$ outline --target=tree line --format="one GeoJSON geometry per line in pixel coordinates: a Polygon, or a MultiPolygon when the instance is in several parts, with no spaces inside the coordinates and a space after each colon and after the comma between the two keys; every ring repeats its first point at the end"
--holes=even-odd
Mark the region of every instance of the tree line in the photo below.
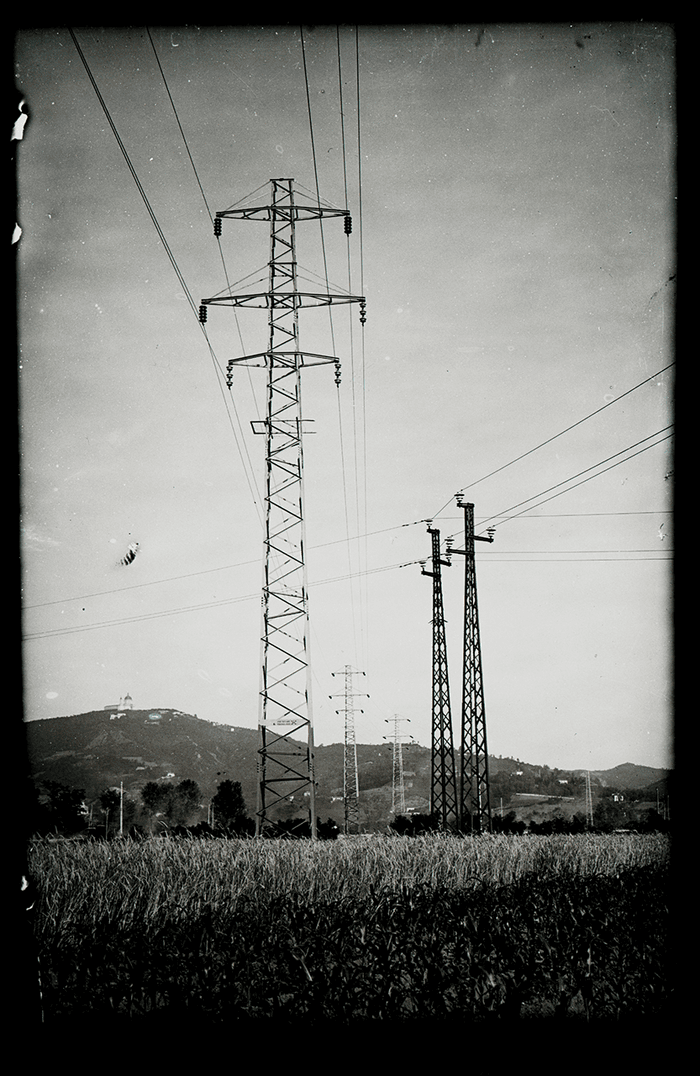
{"type": "MultiPolygon", "coordinates": [[[[103,790],[89,806],[84,789],[74,789],[49,779],[34,786],[29,831],[34,835],[113,837],[121,834],[131,836],[156,836],[160,835],[230,837],[251,836],[255,834],[255,822],[248,812],[240,782],[227,780],[220,782],[210,804],[205,806],[200,788],[195,780],[185,779],[176,784],[159,781],[147,782],[136,797],[113,787],[103,790]],[[207,821],[200,817],[206,808],[207,821]]],[[[277,822],[265,832],[264,836],[311,837],[309,820],[301,818],[289,818],[277,822]]],[[[317,834],[322,839],[335,839],[341,829],[330,817],[325,823],[317,819],[317,834]]]]}
{"type": "MultiPolygon", "coordinates": [[[[592,820],[579,811],[569,818],[558,812],[546,819],[526,821],[517,818],[515,811],[510,811],[504,815],[497,813],[492,816],[491,832],[520,835],[527,833],[544,835],[553,834],[573,834],[589,832],[606,833],[623,831],[630,832],[670,832],[670,821],[654,808],[650,808],[639,817],[631,817],[611,799],[606,798],[597,803],[592,814],[592,820]]],[[[440,818],[436,815],[416,813],[410,816],[398,816],[388,824],[392,831],[404,836],[415,836],[440,829],[440,818]]],[[[469,820],[457,831],[466,834],[472,832],[469,820]]]]}
{"type": "MultiPolygon", "coordinates": [[[[29,832],[40,836],[54,834],[69,836],[81,834],[103,837],[119,835],[149,836],[170,834],[204,836],[253,836],[256,822],[248,813],[240,782],[225,780],[218,784],[216,793],[207,806],[195,780],[185,779],[178,783],[158,781],[147,782],[136,796],[113,787],[103,790],[89,806],[84,789],[74,789],[54,781],[45,781],[35,786],[30,808],[29,832]]],[[[607,788],[594,805],[592,819],[580,811],[568,817],[557,810],[547,819],[526,821],[518,818],[514,810],[492,813],[492,831],[496,833],[535,834],[629,831],[633,832],[670,831],[666,809],[634,809],[639,797],[633,789],[624,794],[607,788]]],[[[440,829],[438,816],[415,813],[409,816],[398,815],[389,824],[388,829],[396,834],[411,836],[440,829]]],[[[278,821],[264,832],[264,836],[311,837],[309,821],[303,818],[291,818],[278,821]]],[[[326,822],[317,821],[317,835],[322,839],[334,839],[340,834],[340,826],[330,817],[326,822]]],[[[473,832],[468,819],[461,832],[473,832]]]]}
{"type": "Polygon", "coordinates": [[[35,786],[29,830],[36,835],[56,834],[70,836],[84,833],[108,837],[119,833],[143,836],[168,833],[199,832],[232,836],[254,833],[255,824],[248,814],[240,783],[229,780],[221,781],[208,807],[196,780],[184,779],[178,783],[151,781],[144,786],[137,796],[113,787],[103,790],[89,806],[84,789],[74,789],[55,781],[45,781],[35,786]],[[201,820],[201,814],[206,808],[208,821],[201,820]]]}

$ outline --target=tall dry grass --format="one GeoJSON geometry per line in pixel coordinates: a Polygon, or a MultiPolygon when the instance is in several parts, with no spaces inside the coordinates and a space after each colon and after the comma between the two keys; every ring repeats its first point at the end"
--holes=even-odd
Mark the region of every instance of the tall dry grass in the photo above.
{"type": "Polygon", "coordinates": [[[240,900],[268,903],[282,898],[301,905],[378,901],[395,894],[461,891],[483,885],[505,886],[534,874],[538,879],[611,875],[636,867],[667,867],[670,853],[669,837],[659,834],[640,834],[524,836],[494,835],[465,839],[433,834],[415,838],[371,835],[333,841],[164,839],[85,842],[43,839],[32,842],[29,850],[30,870],[41,892],[37,919],[42,937],[61,936],[64,940],[98,924],[141,929],[189,920],[207,910],[224,915],[234,912],[240,900]]]}

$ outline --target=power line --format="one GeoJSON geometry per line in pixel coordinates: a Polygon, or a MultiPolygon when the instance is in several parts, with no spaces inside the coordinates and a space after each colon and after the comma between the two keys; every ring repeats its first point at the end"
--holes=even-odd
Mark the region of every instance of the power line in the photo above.
{"type": "MultiPolygon", "coordinates": [[[[358,186],[358,224],[360,279],[360,294],[365,295],[364,280],[363,219],[363,183],[362,160],[361,117],[359,27],[355,25],[356,106],[357,124],[358,186]]],[[[368,525],[367,468],[367,456],[366,359],[366,343],[365,322],[364,315],[361,319],[361,335],[360,339],[361,361],[362,464],[363,486],[363,509],[362,524],[366,534],[368,525]]],[[[369,619],[365,626],[365,643],[368,648],[369,628],[369,619]]],[[[368,602],[365,599],[365,614],[368,618],[368,602]]],[[[365,542],[364,561],[366,564],[367,550],[365,542]]]]}
{"type": "MultiPolygon", "coordinates": [[[[68,628],[49,629],[45,631],[31,632],[25,634],[24,639],[34,639],[74,633],[98,628],[138,622],[191,612],[220,607],[260,598],[259,591],[252,594],[241,595],[187,606],[182,606],[158,612],[139,614],[132,617],[118,618],[89,625],[78,625],[68,628]]],[[[392,565],[382,566],[367,570],[366,574],[377,574],[417,564],[420,562],[416,560],[392,565]]],[[[352,576],[346,574],[308,583],[310,589],[316,586],[345,581],[352,576]]]]}
{"type": "MultiPolygon", "coordinates": [[[[578,564],[640,562],[648,563],[651,558],[628,554],[649,553],[664,554],[653,558],[653,563],[672,560],[673,550],[640,549],[626,550],[600,550],[490,550],[483,554],[481,564],[490,561],[499,564],[512,563],[516,564],[537,563],[532,555],[543,554],[548,562],[554,564],[574,563],[578,564]],[[501,560],[503,554],[517,558],[512,561],[501,560]],[[561,557],[557,562],[551,559],[555,556],[561,557]],[[598,554],[618,554],[611,557],[598,554]],[[584,555],[570,556],[571,552],[584,555]]],[[[43,632],[29,632],[24,637],[28,639],[38,639],[56,635],[70,635],[76,632],[86,632],[95,627],[110,627],[120,624],[128,624],[148,620],[155,620],[185,612],[196,612],[203,609],[211,609],[252,600],[260,596],[257,592],[226,598],[219,598],[187,606],[181,606],[156,612],[138,614],[133,617],[117,618],[95,624],[78,625],[71,627],[50,628],[43,632]]],[[[311,582],[310,587],[342,582],[360,576],[373,576],[425,563],[421,560],[379,566],[311,582]]],[[[48,601],[43,605],[66,605],[69,601],[84,600],[90,597],[100,597],[120,591],[103,591],[95,594],[84,595],[80,598],[68,598],[64,601],[48,601]]],[[[173,579],[187,579],[189,576],[177,576],[173,579]]],[[[192,572],[192,575],[203,575],[205,572],[192,572]]],[[[33,610],[44,606],[27,606],[33,610]]],[[[155,582],[169,582],[172,580],[155,580],[155,582]]],[[[147,583],[140,583],[136,586],[152,585],[147,583]]],[[[216,571],[224,569],[213,568],[209,571],[216,571]]],[[[124,587],[126,591],[135,587],[124,587]]],[[[240,565],[228,565],[235,568],[240,565]]]]}
{"type": "MultiPolygon", "coordinates": [[[[121,587],[38,603],[26,604],[22,607],[27,610],[35,609],[121,593],[136,589],[189,579],[204,575],[224,571],[259,563],[255,558],[247,560],[154,580],[150,580],[121,587]]],[[[543,513],[529,517],[529,521],[550,518],[573,518],[653,515],[673,515],[673,509],[662,509],[654,511],[649,510],[635,511],[552,513],[543,513]]],[[[349,540],[354,541],[425,523],[424,519],[407,524],[401,524],[351,536],[349,540]]],[[[347,544],[349,538],[345,537],[309,547],[313,549],[320,549],[339,544],[347,544]]],[[[482,555],[493,556],[506,551],[498,550],[488,550],[482,555]]],[[[527,553],[546,552],[573,552],[571,551],[536,551],[528,550],[527,553]]],[[[577,552],[609,552],[599,550],[595,551],[574,551],[577,552]]],[[[481,517],[485,520],[492,517],[481,517]]],[[[442,517],[448,519],[457,517],[442,517]]]]}
{"type": "MultiPolygon", "coordinates": [[[[154,43],[148,27],[145,28],[156,60],[166,92],[170,101],[175,118],[201,194],[210,222],[214,219],[193,157],[182,124],[154,43]]],[[[220,236],[215,236],[229,295],[234,285],[230,284],[220,236]]],[[[245,347],[237,313],[234,307],[234,319],[243,355],[245,353],[245,347]]],[[[252,377],[250,370],[248,370],[248,378],[258,417],[257,402],[253,388],[252,377]]],[[[224,402],[228,411],[228,402],[224,393],[224,402]]],[[[231,402],[235,409],[235,404],[231,402]]]]}
{"type": "Polygon", "coordinates": [[[208,214],[211,222],[213,220],[213,216],[193,158],[171,93],[154,43],[149,28],[145,28],[168,96],[191,164],[208,214]]]}
{"type": "MultiPolygon", "coordinates": [[[[675,362],[669,364],[620,395],[561,431],[510,461],[462,488],[459,492],[464,492],[527,457],[575,428],[619,401],[671,368],[675,362]]],[[[452,498],[432,517],[437,518],[443,510],[451,504],[452,498]]]]}
{"type": "MultiPolygon", "coordinates": [[[[616,463],[581,481],[572,486],[555,494],[551,497],[547,498],[533,507],[537,507],[541,504],[548,503],[548,501],[554,499],[567,493],[581,485],[586,483],[596,478],[610,470],[627,462],[636,456],[654,447],[655,447],[674,436],[668,433],[667,437],[661,438],[661,440],[643,448],[622,460],[620,460],[616,463]]],[[[575,475],[548,489],[516,505],[502,513],[499,513],[486,519],[481,523],[490,521],[495,519],[499,519],[499,526],[513,518],[524,513],[517,513],[516,516],[507,516],[508,511],[509,513],[512,509],[520,506],[520,504],[525,504],[528,500],[532,500],[550,491],[567,482],[573,481],[578,475],[575,475]],[[507,518],[500,518],[505,515],[507,518]]],[[[597,467],[618,455],[622,453],[617,453],[608,458],[579,473],[579,475],[584,474],[593,467],[597,467]]],[[[642,444],[644,440],[648,440],[646,438],[635,444],[642,444]]],[[[629,451],[629,448],[620,451],[624,452],[629,451]]],[[[650,437],[657,436],[657,434],[649,435],[650,437]]],[[[532,510],[530,509],[524,509],[523,512],[532,510]]],[[[633,445],[628,447],[633,448],[637,446],[633,445]]],[[[659,433],[664,431],[658,431],[659,433]]],[[[671,427],[666,427],[667,429],[671,427]]]]}
{"type": "MultiPolygon", "coordinates": [[[[189,289],[133,164],[87,61],[73,31],[69,26],[69,32],[75,47],[124,158],[174,271],[182,287],[183,291],[205,339],[216,374],[219,388],[240,457],[244,467],[245,476],[260,520],[260,510],[254,481],[251,477],[253,470],[245,442],[242,438],[243,449],[248,459],[248,471],[239,439],[231,417],[221,377],[221,368],[204,326],[199,322],[198,307],[189,289]]],[[[232,400],[235,416],[240,428],[240,419],[232,400]]]]}

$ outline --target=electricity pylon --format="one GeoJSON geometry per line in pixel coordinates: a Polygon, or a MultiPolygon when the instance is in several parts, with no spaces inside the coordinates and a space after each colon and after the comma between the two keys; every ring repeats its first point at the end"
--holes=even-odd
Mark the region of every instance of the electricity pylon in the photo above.
{"type": "Polygon", "coordinates": [[[475,552],[475,541],[493,542],[493,528],[489,529],[488,536],[475,536],[474,531],[474,504],[462,502],[461,495],[457,494],[457,506],[464,509],[465,548],[451,551],[465,557],[464,635],[463,658],[463,689],[461,727],[461,763],[460,796],[461,828],[477,832],[492,831],[486,723],[476,581],[475,552]]]}
{"type": "Polygon", "coordinates": [[[447,539],[446,556],[442,557],[440,549],[440,531],[428,525],[432,546],[432,571],[427,570],[423,562],[421,569],[422,573],[433,578],[432,706],[431,789],[430,814],[437,818],[439,830],[457,830],[459,822],[447,656],[441,574],[441,566],[451,566],[451,541],[447,539]]]}
{"type": "Polygon", "coordinates": [[[296,202],[293,179],[271,179],[270,204],[233,207],[216,213],[213,232],[219,237],[224,219],[270,221],[270,247],[268,287],[266,292],[229,293],[201,300],[199,320],[205,322],[209,305],[268,309],[268,350],[228,361],[227,382],[231,389],[235,364],[267,369],[266,419],[251,423],[254,432],[265,435],[266,486],[259,709],[258,787],[255,835],[262,835],[264,827],[277,828],[270,812],[301,791],[309,800],[311,836],[316,837],[313,725],[308,642],[309,636],[308,588],[305,549],[303,434],[301,371],[309,366],[335,364],[337,384],[340,364],[336,357],[302,352],[299,339],[299,310],[303,307],[359,302],[362,322],[365,318],[365,298],[327,292],[301,292],[298,288],[295,224],[331,216],[344,218],[346,235],[351,231],[349,210],[296,202]]]}
{"type": "MultiPolygon", "coordinates": [[[[344,691],[342,696],[345,702],[344,708],[335,712],[344,715],[345,734],[344,739],[344,771],[343,788],[344,810],[344,833],[359,832],[359,786],[355,724],[356,709],[353,700],[361,695],[369,699],[368,694],[354,692],[352,679],[355,674],[365,676],[365,673],[354,669],[349,665],[345,665],[344,669],[330,675],[344,676],[344,691]]],[[[365,713],[360,708],[359,713],[365,713]]]]}
{"type": "MultiPolygon", "coordinates": [[[[403,720],[410,723],[410,719],[402,718],[396,713],[393,718],[394,731],[392,740],[393,744],[392,795],[392,802],[391,811],[394,816],[404,815],[406,810],[405,799],[405,790],[403,766],[403,735],[400,730],[400,724],[403,720]]],[[[387,718],[384,723],[391,723],[387,718]]]]}

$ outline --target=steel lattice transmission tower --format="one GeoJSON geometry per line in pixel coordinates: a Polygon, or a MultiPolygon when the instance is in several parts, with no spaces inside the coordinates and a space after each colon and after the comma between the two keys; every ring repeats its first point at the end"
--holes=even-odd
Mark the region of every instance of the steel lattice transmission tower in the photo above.
{"type": "Polygon", "coordinates": [[[252,424],[254,431],[265,436],[266,485],[259,714],[258,784],[256,834],[261,835],[265,826],[276,827],[270,811],[299,792],[308,795],[312,837],[316,834],[313,726],[308,645],[309,617],[305,545],[303,435],[301,372],[307,367],[334,363],[339,383],[339,361],[336,357],[302,352],[299,337],[299,312],[302,307],[358,302],[365,321],[365,298],[327,292],[301,292],[297,286],[296,223],[343,216],[347,235],[351,228],[349,210],[296,201],[293,179],[271,179],[270,204],[233,207],[216,213],[213,232],[219,237],[224,219],[270,222],[269,286],[265,292],[226,294],[202,300],[199,320],[205,322],[209,305],[268,309],[268,350],[228,361],[227,382],[231,389],[235,364],[267,369],[266,419],[252,424]]]}
{"type": "MultiPolygon", "coordinates": [[[[353,676],[358,675],[365,676],[365,673],[354,669],[349,665],[345,665],[344,669],[332,674],[344,677],[344,691],[342,695],[345,703],[344,707],[335,713],[344,714],[345,735],[344,740],[344,769],[343,788],[344,810],[344,833],[359,832],[359,786],[355,724],[355,713],[358,712],[353,700],[360,696],[370,698],[368,694],[353,692],[353,676]]],[[[360,709],[360,714],[365,712],[360,709]]]]}
{"type": "MultiPolygon", "coordinates": [[[[405,720],[410,724],[410,719],[400,717],[396,713],[393,718],[394,731],[392,739],[393,749],[392,790],[392,804],[391,809],[393,816],[405,814],[406,809],[405,798],[405,789],[403,765],[403,735],[400,730],[400,723],[405,720]]],[[[386,718],[385,723],[392,723],[386,718]]]]}
{"type": "Polygon", "coordinates": [[[465,548],[451,551],[465,556],[464,637],[463,658],[463,696],[462,700],[460,804],[462,829],[477,832],[492,831],[485,708],[476,580],[475,541],[493,542],[493,527],[489,531],[487,537],[474,535],[474,504],[464,503],[458,493],[456,504],[464,510],[465,548]]]}
{"type": "Polygon", "coordinates": [[[458,829],[459,822],[447,655],[441,573],[441,566],[451,566],[451,542],[447,540],[446,556],[442,557],[440,547],[440,531],[428,525],[432,546],[432,571],[427,570],[423,563],[421,573],[433,578],[432,657],[432,737],[431,760],[431,791],[430,814],[437,817],[440,830],[458,829]]]}

